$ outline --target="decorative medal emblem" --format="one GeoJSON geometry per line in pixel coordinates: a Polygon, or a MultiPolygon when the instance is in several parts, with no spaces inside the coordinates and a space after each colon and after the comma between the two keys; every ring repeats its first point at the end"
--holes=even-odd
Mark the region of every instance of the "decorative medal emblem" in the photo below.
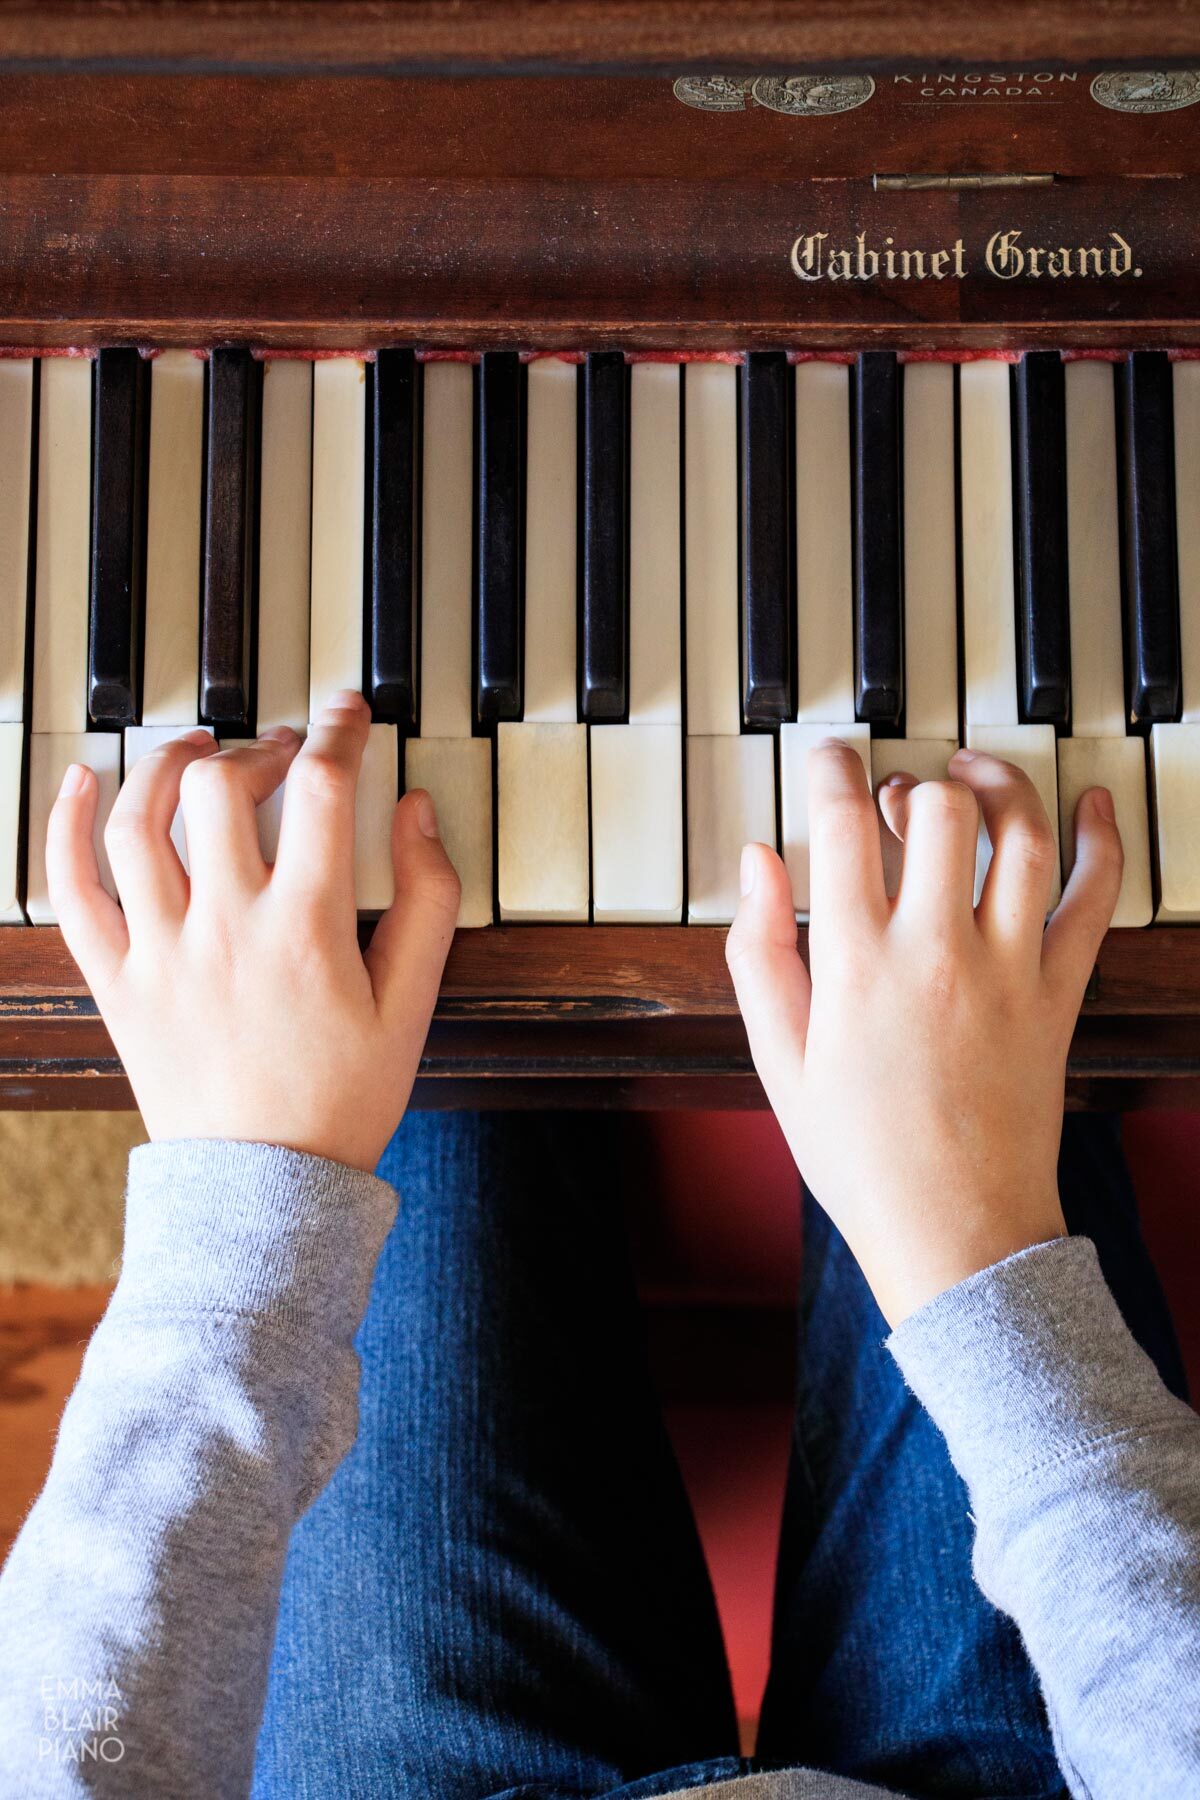
{"type": "Polygon", "coordinates": [[[1091,85],[1091,95],[1099,104],[1118,112],[1139,114],[1172,112],[1200,102],[1200,70],[1144,71],[1119,70],[1103,72],[1095,77],[1091,85]]]}
{"type": "Polygon", "coordinates": [[[770,110],[791,116],[819,116],[843,113],[865,104],[875,92],[875,84],[871,76],[805,74],[788,77],[762,76],[753,81],[752,92],[755,101],[770,110]]]}
{"type": "Polygon", "coordinates": [[[719,75],[708,76],[690,75],[680,77],[674,82],[673,91],[676,98],[686,105],[700,110],[722,113],[745,110],[754,84],[754,78],[737,78],[719,75]]]}

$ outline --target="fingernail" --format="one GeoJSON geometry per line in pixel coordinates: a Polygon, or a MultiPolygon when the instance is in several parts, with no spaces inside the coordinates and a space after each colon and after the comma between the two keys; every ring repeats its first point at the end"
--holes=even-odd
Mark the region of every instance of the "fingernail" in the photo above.
{"type": "Polygon", "coordinates": [[[214,744],[215,740],[211,732],[201,729],[195,729],[182,734],[182,741],[194,745],[205,747],[214,744]]]}
{"type": "Polygon", "coordinates": [[[742,848],[739,872],[740,892],[743,897],[748,896],[755,885],[757,858],[752,846],[748,845],[742,848]]]}
{"type": "Polygon", "coordinates": [[[836,736],[829,736],[818,741],[813,747],[817,749],[833,747],[834,748],[848,748],[846,741],[836,736]]]}
{"type": "Polygon", "coordinates": [[[1115,809],[1111,794],[1107,789],[1099,788],[1092,792],[1092,804],[1098,816],[1109,824],[1115,823],[1115,809]]]}
{"type": "Polygon", "coordinates": [[[968,763],[976,759],[977,753],[970,749],[963,747],[954,752],[950,760],[968,763]]]}
{"type": "Polygon", "coordinates": [[[325,707],[326,711],[352,710],[361,711],[366,704],[365,698],[361,692],[356,690],[345,689],[336,691],[328,700],[325,707]]]}
{"type": "Polygon", "coordinates": [[[86,772],[85,767],[77,763],[71,763],[65,772],[59,792],[59,798],[68,798],[76,796],[82,792],[86,784],[86,772]]]}
{"type": "Polygon", "coordinates": [[[917,785],[916,777],[907,772],[897,771],[888,776],[883,784],[887,787],[909,787],[917,785]]]}
{"type": "Polygon", "coordinates": [[[432,801],[427,794],[422,794],[418,802],[416,810],[417,823],[422,833],[429,838],[436,839],[439,835],[436,814],[432,801]]]}
{"type": "Polygon", "coordinates": [[[262,731],[259,735],[261,741],[277,742],[286,744],[299,740],[299,734],[295,729],[285,725],[281,725],[262,731]]]}

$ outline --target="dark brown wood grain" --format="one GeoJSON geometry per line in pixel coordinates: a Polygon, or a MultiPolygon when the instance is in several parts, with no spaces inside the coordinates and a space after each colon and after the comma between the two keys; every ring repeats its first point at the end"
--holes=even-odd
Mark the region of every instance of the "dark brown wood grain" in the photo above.
{"type": "MultiPolygon", "coordinates": [[[[456,935],[417,1087],[418,1106],[762,1106],[766,1103],[753,1069],[725,964],[723,930],[679,927],[546,927],[503,927],[456,935]]],[[[1069,1091],[1075,1104],[1121,1106],[1194,1103],[1200,1099],[1200,931],[1167,926],[1142,932],[1111,932],[1105,941],[1072,1048],[1069,1091]]],[[[12,929],[0,933],[0,1103],[7,1107],[125,1106],[132,1101],[113,1046],[57,928],[12,929]]],[[[807,932],[799,930],[800,950],[807,955],[807,932]]]]}
{"type": "Polygon", "coordinates": [[[83,62],[112,67],[443,70],[514,69],[695,69],[868,66],[948,57],[1098,61],[1193,58],[1200,55],[1200,20],[1186,0],[990,0],[931,0],[919,7],[898,7],[879,0],[622,0],[271,0],[3,0],[0,4],[0,66],[53,68],[83,62]]]}
{"type": "Polygon", "coordinates": [[[1097,105],[1086,72],[1072,70],[983,84],[880,68],[868,104],[840,114],[796,119],[757,105],[720,115],[680,104],[669,76],[572,79],[189,76],[88,74],[12,75],[0,80],[0,170],[9,175],[283,176],[319,180],[386,177],[408,180],[681,181],[693,183],[757,180],[766,188],[816,179],[867,181],[877,171],[1052,172],[1064,180],[1173,177],[1200,172],[1196,109],[1126,115],[1097,105]]]}
{"type": "Polygon", "coordinates": [[[868,185],[814,182],[789,189],[756,181],[509,181],[68,175],[7,177],[0,186],[0,343],[34,346],[120,342],[362,348],[395,341],[427,346],[714,348],[759,344],[801,348],[1017,346],[1036,343],[1193,345],[1200,340],[1196,301],[1200,176],[1158,181],[1099,181],[1038,191],[880,194],[868,185]],[[884,237],[929,252],[964,241],[964,280],[800,281],[788,262],[795,236],[822,231],[835,244],[853,245],[858,231],[882,249],[884,237]],[[1028,244],[1105,245],[1116,231],[1130,243],[1142,274],[1099,280],[997,279],[982,269],[991,234],[1015,227],[1028,244]]]}

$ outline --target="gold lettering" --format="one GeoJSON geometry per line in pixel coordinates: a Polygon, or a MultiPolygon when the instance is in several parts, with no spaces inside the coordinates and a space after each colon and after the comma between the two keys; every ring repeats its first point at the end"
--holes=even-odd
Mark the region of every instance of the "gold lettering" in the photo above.
{"type": "Polygon", "coordinates": [[[872,279],[878,275],[879,265],[878,253],[866,248],[866,232],[860,232],[857,236],[856,274],[859,280],[872,279]]]}
{"type": "Polygon", "coordinates": [[[985,252],[985,262],[990,272],[1001,279],[1010,280],[1020,275],[1024,270],[1025,258],[1016,241],[1022,233],[1011,232],[997,232],[989,239],[985,252]]]}
{"type": "Polygon", "coordinates": [[[901,278],[906,280],[911,278],[920,279],[925,279],[925,256],[923,251],[918,250],[912,251],[904,250],[900,252],[901,262],[901,278]]]}
{"type": "Polygon", "coordinates": [[[1048,252],[1047,267],[1047,272],[1050,277],[1069,276],[1073,273],[1071,263],[1071,252],[1063,246],[1048,252]]]}
{"type": "Polygon", "coordinates": [[[1115,278],[1130,273],[1132,265],[1132,248],[1121,235],[1113,231],[1108,234],[1113,241],[1115,248],[1109,252],[1109,262],[1110,272],[1115,278]]]}
{"type": "Polygon", "coordinates": [[[827,237],[827,233],[818,233],[807,236],[798,236],[793,243],[791,254],[791,264],[794,272],[801,280],[812,281],[821,279],[821,246],[827,237]]]}
{"type": "Polygon", "coordinates": [[[940,280],[945,279],[946,265],[951,261],[950,252],[941,250],[930,253],[930,272],[932,277],[940,280]]]}
{"type": "Polygon", "coordinates": [[[1090,273],[1098,277],[1103,275],[1103,263],[1101,250],[1097,247],[1080,248],[1077,253],[1079,258],[1079,274],[1085,277],[1090,273]],[[1090,271],[1088,265],[1090,260],[1091,266],[1090,271]]]}
{"type": "Polygon", "coordinates": [[[850,253],[843,248],[830,253],[827,268],[828,279],[833,280],[851,279],[853,274],[850,253]]]}

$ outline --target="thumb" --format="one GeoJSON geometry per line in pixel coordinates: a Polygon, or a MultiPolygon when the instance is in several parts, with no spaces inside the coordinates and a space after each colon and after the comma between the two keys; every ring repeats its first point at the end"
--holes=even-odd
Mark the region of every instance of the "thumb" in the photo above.
{"type": "Polygon", "coordinates": [[[416,789],[405,795],[395,809],[392,830],[392,852],[395,882],[395,900],[378,922],[365,958],[380,1011],[426,1027],[431,1016],[458,916],[461,890],[459,880],[440,839],[433,802],[424,790],[416,789]]]}
{"type": "Polygon", "coordinates": [[[726,943],[726,959],[747,1031],[755,1066],[774,1105],[777,1091],[802,1073],[811,998],[811,977],[797,950],[795,910],[789,878],[782,860],[763,844],[747,844],[742,851],[741,877],[742,897],[726,943]]]}

